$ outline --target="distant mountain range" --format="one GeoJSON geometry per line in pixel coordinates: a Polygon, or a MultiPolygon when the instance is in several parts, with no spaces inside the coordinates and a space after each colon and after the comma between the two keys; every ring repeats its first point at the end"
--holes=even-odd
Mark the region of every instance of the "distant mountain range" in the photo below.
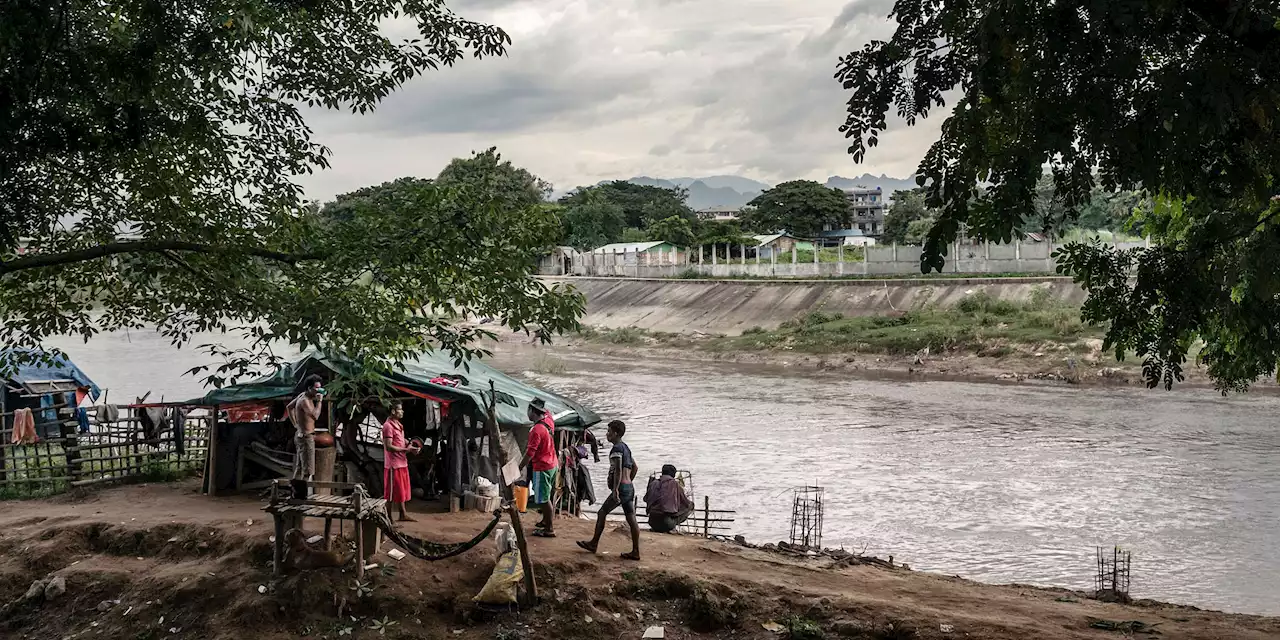
{"type": "MultiPolygon", "coordinates": [[[[739,176],[727,175],[701,177],[654,178],[643,175],[626,180],[634,184],[664,188],[685,187],[688,191],[688,205],[695,210],[717,207],[741,207],[774,185],[739,176]]],[[[888,198],[894,191],[912,189],[916,187],[914,175],[901,179],[880,175],[863,174],[857,177],[849,178],[838,176],[829,177],[825,183],[828,187],[844,189],[859,187],[872,188],[880,186],[888,198]]],[[[556,199],[568,192],[554,193],[551,198],[556,199]]]]}

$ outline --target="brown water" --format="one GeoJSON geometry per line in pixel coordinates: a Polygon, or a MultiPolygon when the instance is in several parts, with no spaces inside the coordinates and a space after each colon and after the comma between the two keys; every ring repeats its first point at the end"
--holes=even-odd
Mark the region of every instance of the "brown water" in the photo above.
{"type": "MultiPolygon", "coordinates": [[[[942,382],[882,381],[705,363],[562,356],[567,373],[536,373],[547,361],[528,352],[506,352],[495,363],[594,406],[606,419],[621,418],[629,423],[628,439],[644,477],[665,462],[693,472],[696,495],[711,495],[713,507],[737,510],[736,531],[759,543],[787,538],[791,486],[813,483],[827,488],[824,545],[861,550],[928,570],[996,583],[1015,582],[1081,588],[1092,586],[1095,546],[1121,545],[1133,551],[1133,595],[1235,612],[1280,614],[1280,431],[1276,418],[1280,398],[1257,396],[1219,397],[1211,391],[1154,392],[942,382]]],[[[149,332],[100,336],[91,343],[58,342],[118,402],[149,390],[170,400],[202,394],[198,381],[181,373],[206,359],[190,350],[174,352],[165,340],[149,332]]]]}

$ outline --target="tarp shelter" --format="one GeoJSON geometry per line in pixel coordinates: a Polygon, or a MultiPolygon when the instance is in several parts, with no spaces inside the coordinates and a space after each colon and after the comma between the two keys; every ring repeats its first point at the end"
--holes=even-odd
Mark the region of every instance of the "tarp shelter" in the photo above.
{"type": "MultiPolygon", "coordinates": [[[[4,390],[0,397],[0,412],[4,417],[0,422],[0,426],[6,433],[12,429],[12,412],[19,408],[35,409],[37,434],[42,438],[55,437],[58,431],[57,408],[77,406],[76,391],[87,388],[90,399],[97,400],[102,390],[76,365],[64,357],[52,357],[49,362],[39,361],[18,365],[15,371],[3,377],[4,390]]],[[[4,349],[2,353],[7,356],[17,353],[35,355],[39,353],[29,350],[4,349]]]]}
{"type": "MultiPolygon", "coordinates": [[[[386,377],[388,383],[411,395],[450,402],[454,411],[466,411],[478,420],[484,420],[490,396],[490,381],[497,393],[496,411],[499,424],[503,429],[530,424],[527,415],[527,404],[535,398],[541,398],[555,418],[557,429],[581,430],[600,422],[599,416],[589,409],[560,395],[524,384],[477,360],[466,360],[458,367],[447,354],[434,352],[420,355],[415,361],[404,363],[399,371],[386,377]],[[454,387],[430,382],[443,374],[455,378],[463,378],[466,382],[454,387]]],[[[352,361],[312,351],[285,365],[276,373],[248,383],[211,391],[204,397],[188,401],[189,405],[212,406],[230,406],[258,401],[291,397],[297,393],[298,385],[308,374],[329,372],[339,376],[352,373],[358,365],[352,361]]]]}

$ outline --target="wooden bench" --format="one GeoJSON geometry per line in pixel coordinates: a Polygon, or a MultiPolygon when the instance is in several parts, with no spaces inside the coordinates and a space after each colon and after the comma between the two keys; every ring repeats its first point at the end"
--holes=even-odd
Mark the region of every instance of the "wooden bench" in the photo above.
{"type": "Polygon", "coordinates": [[[273,574],[281,576],[285,544],[285,532],[291,529],[303,530],[305,517],[324,518],[324,539],[327,548],[331,533],[333,520],[351,520],[354,525],[357,549],[357,578],[362,578],[365,564],[380,546],[381,532],[370,515],[386,509],[386,499],[369,497],[362,484],[313,481],[280,480],[272,481],[270,502],[263,510],[273,515],[275,532],[273,560],[273,574]],[[282,493],[281,488],[295,488],[301,492],[310,493],[309,489],[334,489],[338,495],[311,495],[300,498],[282,493]]]}

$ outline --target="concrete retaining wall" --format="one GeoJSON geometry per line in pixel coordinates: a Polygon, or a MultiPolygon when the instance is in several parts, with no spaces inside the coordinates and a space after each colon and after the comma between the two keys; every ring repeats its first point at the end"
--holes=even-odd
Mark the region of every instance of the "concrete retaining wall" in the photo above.
{"type": "Polygon", "coordinates": [[[1046,289],[1056,298],[1072,304],[1081,304],[1086,294],[1067,278],[962,278],[902,280],[812,281],[733,281],[571,277],[546,280],[571,283],[588,298],[584,324],[612,328],[635,327],[664,332],[693,332],[736,334],[756,326],[768,329],[813,310],[850,316],[890,314],[928,305],[951,306],[968,294],[982,290],[996,299],[1027,300],[1036,289],[1046,289]]]}
{"type": "MultiPolygon", "coordinates": [[[[581,276],[652,278],[668,278],[692,272],[711,277],[754,277],[805,278],[847,276],[914,276],[920,274],[921,247],[910,245],[873,246],[865,248],[865,260],[837,262],[793,262],[791,253],[757,260],[753,255],[743,260],[742,254],[750,254],[751,248],[734,245],[739,256],[731,258],[719,257],[730,248],[721,244],[716,252],[704,251],[701,264],[696,261],[697,251],[636,254],[584,254],[572,260],[572,273],[581,276]]],[[[953,244],[948,254],[944,272],[973,274],[1032,273],[1056,274],[1056,261],[1051,256],[1058,246],[1052,243],[1016,243],[1012,244],[953,244]]],[[[1116,248],[1125,249],[1146,246],[1146,243],[1116,243],[1116,248]]],[[[560,275],[558,271],[545,273],[545,275],[560,275]]]]}

